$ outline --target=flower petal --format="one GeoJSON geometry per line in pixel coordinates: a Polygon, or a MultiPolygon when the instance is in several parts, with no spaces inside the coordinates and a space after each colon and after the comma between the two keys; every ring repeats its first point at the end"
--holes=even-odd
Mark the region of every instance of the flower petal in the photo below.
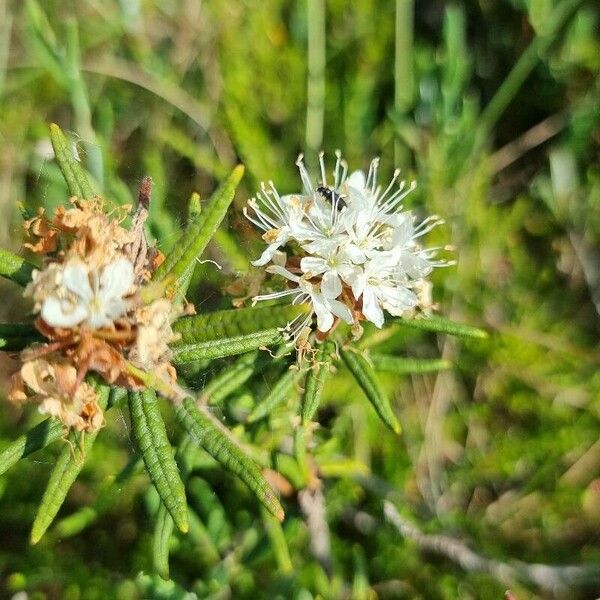
{"type": "Polygon", "coordinates": [[[363,301],[362,312],[366,319],[372,322],[379,328],[383,327],[384,319],[384,315],[373,289],[367,286],[364,290],[362,295],[363,301]]]}
{"type": "Polygon", "coordinates": [[[275,254],[279,249],[281,245],[278,241],[268,246],[262,253],[260,258],[250,263],[255,266],[263,266],[270,262],[275,254]]]}
{"type": "Polygon", "coordinates": [[[327,303],[328,307],[333,314],[345,322],[349,324],[353,323],[353,316],[350,310],[346,305],[341,302],[337,300],[329,300],[327,303]]]}
{"type": "Polygon", "coordinates": [[[62,277],[62,284],[65,288],[88,302],[93,298],[93,292],[89,280],[89,275],[87,267],[82,261],[75,259],[71,259],[66,264],[63,270],[62,277]]]}
{"type": "Polygon", "coordinates": [[[57,327],[70,328],[79,324],[88,317],[88,309],[86,304],[82,303],[73,304],[65,300],[61,300],[52,296],[44,300],[40,313],[43,320],[52,327],[57,327]]]}
{"type": "Polygon", "coordinates": [[[122,256],[106,266],[103,271],[100,280],[100,295],[106,303],[111,299],[120,299],[130,291],[134,282],[134,268],[132,262],[122,256]]]}
{"type": "Polygon", "coordinates": [[[321,291],[325,298],[332,299],[339,297],[342,291],[342,284],[340,279],[338,275],[335,271],[327,271],[323,276],[321,286],[321,291]]]}
{"type": "Polygon", "coordinates": [[[314,311],[317,318],[317,327],[319,331],[326,332],[330,330],[333,324],[334,318],[331,312],[327,307],[324,300],[320,294],[314,294],[311,298],[314,311]]]}
{"type": "Polygon", "coordinates": [[[301,279],[296,275],[295,275],[283,267],[276,265],[270,265],[266,270],[267,272],[280,275],[289,280],[297,283],[301,279]]]}
{"type": "Polygon", "coordinates": [[[312,273],[313,275],[317,275],[325,272],[328,268],[326,260],[322,258],[318,257],[303,257],[301,261],[300,267],[304,273],[312,273]]]}

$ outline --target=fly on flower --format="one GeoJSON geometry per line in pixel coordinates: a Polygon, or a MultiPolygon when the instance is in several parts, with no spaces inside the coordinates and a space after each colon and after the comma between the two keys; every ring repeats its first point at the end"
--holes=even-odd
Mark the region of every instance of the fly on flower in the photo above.
{"type": "Polygon", "coordinates": [[[419,309],[428,309],[431,305],[429,276],[433,269],[455,263],[437,258],[440,247],[424,248],[421,243],[422,237],[443,221],[434,215],[417,224],[412,212],[403,209],[402,201],[416,186],[400,180],[400,171],[396,169],[390,182],[383,187],[378,181],[379,159],[372,160],[367,173],[360,171],[349,172],[346,162],[337,151],[332,177],[328,178],[323,153],[319,154],[320,180],[314,185],[300,155],[297,162],[303,189],[299,194],[280,195],[272,182],[263,185],[257,196],[249,201],[243,214],[262,231],[267,247],[253,265],[266,267],[266,272],[284,277],[286,289],[253,297],[255,302],[287,297],[294,303],[308,303],[312,310],[308,317],[288,327],[291,338],[298,339],[316,316],[317,337],[322,339],[328,336],[340,321],[351,324],[358,335],[361,321],[369,321],[381,329],[385,318],[384,311],[394,316],[409,316],[419,309]],[[289,256],[283,251],[286,246],[294,250],[289,256]]]}

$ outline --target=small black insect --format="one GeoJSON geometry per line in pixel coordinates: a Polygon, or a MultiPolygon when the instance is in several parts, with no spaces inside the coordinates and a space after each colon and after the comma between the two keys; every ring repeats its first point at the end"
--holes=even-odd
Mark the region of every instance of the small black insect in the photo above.
{"type": "Polygon", "coordinates": [[[346,207],[346,204],[341,194],[337,193],[334,189],[324,186],[319,186],[316,190],[320,195],[332,204],[336,205],[337,210],[340,210],[346,207]]]}

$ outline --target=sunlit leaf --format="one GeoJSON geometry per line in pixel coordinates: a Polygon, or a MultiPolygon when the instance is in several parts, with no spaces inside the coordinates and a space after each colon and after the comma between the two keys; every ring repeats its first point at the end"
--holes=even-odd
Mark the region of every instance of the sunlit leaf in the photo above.
{"type": "Polygon", "coordinates": [[[243,449],[227,429],[203,406],[198,406],[192,398],[188,398],[175,408],[177,419],[198,446],[204,449],[224,467],[239,477],[250,489],[267,509],[279,520],[283,520],[284,514],[283,509],[273,489],[265,479],[255,462],[247,456],[243,449]]]}
{"type": "Polygon", "coordinates": [[[388,398],[379,383],[373,369],[361,355],[351,350],[340,348],[341,357],[374,408],[384,423],[393,431],[399,435],[401,429],[400,424],[393,412],[388,398]]]}
{"type": "Polygon", "coordinates": [[[163,503],[173,518],[178,528],[183,532],[187,532],[188,528],[187,517],[187,504],[184,485],[180,477],[179,472],[160,412],[157,396],[153,390],[145,390],[141,392],[129,392],[129,406],[133,433],[143,458],[148,473],[163,503]]]}

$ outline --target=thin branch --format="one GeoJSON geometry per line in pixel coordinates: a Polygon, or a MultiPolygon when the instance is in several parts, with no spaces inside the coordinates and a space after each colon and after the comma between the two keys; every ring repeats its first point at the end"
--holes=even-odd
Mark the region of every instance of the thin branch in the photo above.
{"type": "Polygon", "coordinates": [[[425,534],[417,527],[401,516],[395,506],[390,501],[384,501],[384,516],[395,527],[402,537],[413,540],[421,550],[441,555],[456,563],[464,570],[487,573],[505,585],[511,585],[518,581],[536,586],[555,595],[579,588],[597,588],[600,584],[600,568],[595,565],[550,565],[517,561],[505,562],[485,557],[468,547],[466,543],[446,535],[425,534]]]}
{"type": "Polygon", "coordinates": [[[301,509],[306,518],[307,525],[310,537],[310,548],[313,555],[319,562],[326,572],[330,575],[332,571],[331,543],[329,526],[327,522],[324,496],[320,487],[313,489],[306,488],[298,493],[298,501],[301,509]]]}
{"type": "Polygon", "coordinates": [[[516,161],[527,152],[547,141],[562,131],[567,126],[567,119],[565,113],[560,113],[551,116],[545,119],[514,140],[504,146],[490,156],[491,172],[495,174],[501,171],[516,161]]]}

